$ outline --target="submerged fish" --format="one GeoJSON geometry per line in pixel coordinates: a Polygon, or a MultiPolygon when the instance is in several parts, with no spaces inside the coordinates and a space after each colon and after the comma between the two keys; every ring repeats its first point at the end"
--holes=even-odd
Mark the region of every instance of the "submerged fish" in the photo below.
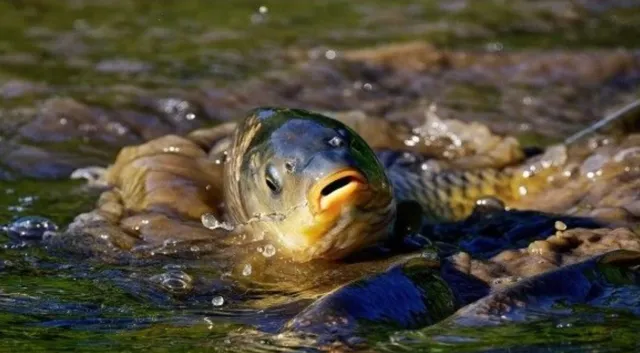
{"type": "Polygon", "coordinates": [[[233,222],[250,227],[251,231],[265,234],[276,240],[288,255],[300,262],[318,258],[339,259],[391,235],[398,217],[398,210],[407,211],[398,205],[409,203],[419,205],[426,219],[434,221],[458,220],[470,215],[477,201],[485,197],[494,197],[508,204],[542,187],[551,170],[564,162],[562,152],[553,160],[543,160],[521,167],[498,169],[454,170],[430,172],[408,167],[384,165],[367,143],[353,130],[341,122],[317,113],[297,109],[259,108],[252,111],[236,128],[230,148],[225,181],[225,196],[229,216],[233,222]]]}

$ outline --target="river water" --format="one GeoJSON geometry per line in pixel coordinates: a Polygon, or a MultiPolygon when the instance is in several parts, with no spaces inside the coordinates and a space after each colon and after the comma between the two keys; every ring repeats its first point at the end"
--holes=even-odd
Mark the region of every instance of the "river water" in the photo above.
{"type": "MultiPolygon", "coordinates": [[[[422,121],[425,109],[436,103],[441,117],[483,122],[496,132],[517,136],[523,145],[546,145],[574,133],[614,108],[640,96],[640,4],[636,1],[494,1],[436,0],[366,1],[328,0],[309,2],[239,0],[235,1],[31,0],[0,1],[0,224],[8,225],[23,216],[43,216],[63,230],[78,214],[92,209],[100,192],[68,177],[76,168],[109,165],[120,148],[174,132],[182,133],[235,118],[251,107],[270,103],[326,111],[356,110],[398,122],[422,121]]],[[[257,325],[268,331],[289,316],[288,307],[264,316],[241,306],[227,307],[233,295],[226,292],[218,271],[199,261],[131,266],[104,264],[56,256],[34,240],[0,234],[0,351],[79,351],[114,352],[143,351],[261,351],[314,350],[304,340],[275,337],[247,327],[257,325]],[[184,291],[207,279],[210,287],[201,293],[184,291]]],[[[637,350],[638,317],[626,312],[577,307],[572,316],[553,317],[528,323],[490,327],[460,328],[444,324],[413,331],[397,331],[386,326],[366,333],[367,348],[374,351],[477,352],[627,352],[637,350]]]]}

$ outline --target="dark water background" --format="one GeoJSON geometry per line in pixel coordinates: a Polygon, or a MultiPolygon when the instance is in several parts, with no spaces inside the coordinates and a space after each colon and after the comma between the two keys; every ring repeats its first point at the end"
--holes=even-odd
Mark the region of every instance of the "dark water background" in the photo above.
{"type": "MultiPolygon", "coordinates": [[[[292,101],[309,108],[340,110],[359,109],[393,118],[417,108],[417,102],[447,85],[448,90],[440,98],[447,114],[464,119],[480,119],[498,131],[516,134],[526,143],[557,139],[575,130],[626,98],[639,95],[640,2],[631,0],[589,1],[346,1],[262,1],[9,0],[0,2],[0,153],[0,224],[7,224],[24,215],[42,215],[64,228],[78,213],[91,209],[98,195],[65,178],[76,167],[108,164],[120,147],[172,131],[186,131],[237,116],[244,108],[268,99],[258,87],[275,88],[279,101],[292,101]],[[411,40],[427,41],[440,49],[467,50],[471,61],[480,53],[522,52],[522,65],[533,65],[544,59],[550,69],[531,74],[528,83],[506,83],[500,70],[440,70],[391,83],[339,63],[342,53],[354,48],[411,40]],[[75,124],[72,130],[52,128],[40,122],[50,108],[61,119],[74,120],[73,112],[51,104],[59,97],[71,98],[105,114],[110,125],[106,134],[75,124]],[[360,87],[371,80],[373,93],[354,92],[358,99],[341,98],[346,84],[360,87]],[[293,87],[309,87],[304,94],[287,100],[287,84],[292,77],[298,80],[293,87]],[[611,55],[628,55],[632,68],[616,71],[611,55]],[[135,120],[136,129],[111,122],[135,120]],[[554,56],[561,51],[571,59],[554,56]]],[[[184,303],[178,296],[151,285],[156,277],[172,269],[159,266],[136,268],[110,266],[53,257],[37,245],[0,235],[0,351],[43,351],[277,351],[305,347],[305,341],[279,341],[246,328],[240,323],[261,320],[243,312],[228,312],[211,304],[210,298],[184,303]]],[[[476,352],[630,352],[638,349],[639,320],[630,314],[575,307],[575,315],[545,319],[529,324],[468,329],[439,325],[411,332],[396,332],[386,327],[367,334],[373,351],[476,352]]],[[[206,264],[195,264],[190,270],[207,278],[219,275],[207,272],[206,264]]],[[[514,63],[495,64],[512,71],[514,63]]]]}

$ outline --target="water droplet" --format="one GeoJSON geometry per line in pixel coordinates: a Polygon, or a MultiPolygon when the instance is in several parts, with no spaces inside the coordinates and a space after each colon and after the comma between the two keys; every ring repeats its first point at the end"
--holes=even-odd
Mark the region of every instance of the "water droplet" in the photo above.
{"type": "Polygon", "coordinates": [[[223,305],[224,303],[224,298],[221,296],[214,296],[211,301],[212,305],[218,307],[223,305]]]}
{"type": "Polygon", "coordinates": [[[267,7],[263,5],[259,7],[257,13],[253,13],[250,17],[250,19],[251,23],[256,24],[260,24],[266,22],[268,18],[268,11],[269,13],[268,7],[267,7]]]}
{"type": "Polygon", "coordinates": [[[329,60],[333,60],[335,59],[337,55],[336,51],[332,50],[327,50],[325,53],[325,57],[329,60]]]}
{"type": "Polygon", "coordinates": [[[572,323],[560,323],[556,325],[556,328],[569,328],[573,326],[572,323]]]}
{"type": "Polygon", "coordinates": [[[505,205],[503,201],[495,197],[483,197],[476,200],[475,205],[473,212],[476,213],[493,213],[491,212],[501,211],[505,209],[505,205]]]}
{"type": "Polygon", "coordinates": [[[180,147],[174,146],[168,146],[163,149],[163,152],[176,153],[181,151],[180,147]]]}
{"type": "Polygon", "coordinates": [[[6,230],[9,235],[22,238],[35,239],[42,239],[45,232],[55,232],[58,230],[58,226],[47,218],[36,216],[21,217],[7,226],[6,230]]]}
{"type": "Polygon", "coordinates": [[[410,147],[416,146],[419,141],[420,141],[420,137],[415,135],[412,136],[404,141],[405,145],[406,145],[410,147]]]}
{"type": "Polygon", "coordinates": [[[271,257],[275,255],[276,251],[275,247],[271,244],[267,244],[264,248],[263,252],[261,253],[266,257],[271,257]]]}
{"type": "Polygon", "coordinates": [[[559,231],[563,231],[567,229],[567,225],[564,222],[560,221],[556,221],[554,224],[555,229],[559,231]]]}
{"type": "Polygon", "coordinates": [[[491,42],[486,45],[486,50],[490,52],[497,52],[502,51],[504,47],[502,43],[498,42],[491,42]]]}
{"type": "Polygon", "coordinates": [[[218,221],[214,215],[210,213],[206,213],[201,216],[201,221],[204,226],[209,229],[215,230],[216,229],[222,229],[228,231],[232,231],[234,228],[234,226],[225,222],[222,222],[218,221]]]}
{"type": "Polygon", "coordinates": [[[244,268],[243,266],[242,275],[245,276],[250,276],[252,272],[252,266],[249,264],[245,264],[244,268]]]}
{"type": "Polygon", "coordinates": [[[26,196],[24,197],[20,197],[18,200],[18,201],[21,205],[25,206],[33,204],[34,201],[38,199],[37,198],[36,196],[26,196]]]}
{"type": "Polygon", "coordinates": [[[520,195],[524,196],[527,195],[528,191],[526,187],[524,186],[520,186],[518,189],[520,195]]]}

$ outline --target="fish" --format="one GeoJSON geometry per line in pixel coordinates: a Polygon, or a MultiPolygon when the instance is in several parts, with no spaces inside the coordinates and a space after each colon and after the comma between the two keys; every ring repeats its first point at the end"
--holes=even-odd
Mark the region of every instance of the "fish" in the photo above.
{"type": "Polygon", "coordinates": [[[457,169],[433,171],[391,163],[373,150],[358,133],[342,122],[319,113],[306,110],[275,107],[260,107],[251,111],[237,125],[229,146],[224,188],[226,208],[230,221],[251,232],[265,235],[276,241],[285,254],[297,261],[305,262],[317,259],[340,260],[360,250],[390,237],[398,230],[398,220],[410,213],[418,212],[424,220],[433,222],[454,221],[466,218],[481,204],[507,205],[543,188],[549,175],[566,163],[566,147],[616,122],[628,122],[629,109],[605,118],[606,124],[598,123],[577,134],[553,150],[549,159],[547,154],[522,166],[501,168],[457,169]]]}

